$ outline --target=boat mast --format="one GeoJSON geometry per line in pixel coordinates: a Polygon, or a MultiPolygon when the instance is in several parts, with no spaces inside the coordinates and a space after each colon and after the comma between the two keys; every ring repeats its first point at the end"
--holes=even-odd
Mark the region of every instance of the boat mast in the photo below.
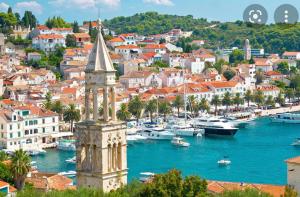
{"type": "Polygon", "coordinates": [[[185,69],[183,69],[183,77],[184,87],[183,85],[184,89],[184,109],[185,119],[185,124],[186,122],[187,118],[186,109],[187,111],[186,99],[187,101],[186,96],[186,88],[185,73],[185,69]]]}

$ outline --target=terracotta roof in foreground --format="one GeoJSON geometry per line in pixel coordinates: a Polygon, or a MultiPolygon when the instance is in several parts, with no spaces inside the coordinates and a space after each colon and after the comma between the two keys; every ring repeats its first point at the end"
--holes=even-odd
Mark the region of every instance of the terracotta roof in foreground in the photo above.
{"type": "Polygon", "coordinates": [[[300,156],[292,158],[286,160],[285,162],[295,164],[300,164],[300,156]]]}

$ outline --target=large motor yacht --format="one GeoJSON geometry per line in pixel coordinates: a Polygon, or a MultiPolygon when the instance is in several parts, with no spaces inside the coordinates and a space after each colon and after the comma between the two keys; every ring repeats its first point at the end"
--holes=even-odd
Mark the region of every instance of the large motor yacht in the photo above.
{"type": "Polygon", "coordinates": [[[162,127],[155,124],[144,124],[145,126],[137,133],[141,135],[142,136],[148,138],[146,139],[159,140],[172,140],[175,135],[172,133],[168,131],[167,131],[162,127]]]}
{"type": "Polygon", "coordinates": [[[205,117],[203,118],[199,118],[194,120],[193,126],[196,128],[200,128],[204,129],[204,134],[207,136],[213,135],[220,136],[234,136],[238,130],[238,128],[236,128],[230,123],[226,120],[212,117],[210,118],[205,117]]]}

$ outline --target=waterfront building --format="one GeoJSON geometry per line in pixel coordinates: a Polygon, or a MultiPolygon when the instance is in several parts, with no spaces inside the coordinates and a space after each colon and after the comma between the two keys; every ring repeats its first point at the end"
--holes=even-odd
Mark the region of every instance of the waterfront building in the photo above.
{"type": "Polygon", "coordinates": [[[75,135],[77,139],[76,148],[77,187],[92,187],[99,188],[106,192],[119,188],[127,183],[127,152],[126,137],[125,133],[126,129],[126,124],[117,120],[116,115],[116,93],[115,70],[107,48],[101,32],[102,25],[99,20],[98,27],[98,34],[87,65],[85,71],[85,110],[86,112],[84,121],[76,124],[76,128],[75,135]],[[98,99],[99,89],[103,94],[103,117],[100,117],[99,110],[99,103],[98,99]],[[92,97],[93,118],[90,120],[90,97],[92,97]],[[108,112],[111,105],[111,114],[108,112]]]}
{"type": "Polygon", "coordinates": [[[0,134],[0,147],[4,149],[13,150],[23,149],[28,150],[35,150],[40,149],[50,144],[55,142],[55,137],[59,132],[59,121],[58,114],[35,106],[21,106],[8,109],[2,109],[0,113],[0,134]]]}
{"type": "Polygon", "coordinates": [[[275,85],[265,84],[260,84],[262,85],[257,85],[256,89],[262,91],[265,97],[272,96],[274,98],[278,97],[278,96],[280,93],[280,88],[276,87],[275,85]]]}
{"type": "Polygon", "coordinates": [[[296,192],[297,191],[299,195],[300,193],[300,157],[297,157],[293,158],[286,160],[287,166],[287,181],[288,185],[289,185],[295,188],[296,192]]]}
{"type": "Polygon", "coordinates": [[[130,88],[149,87],[154,87],[159,88],[157,87],[162,87],[162,81],[157,73],[149,71],[134,71],[127,73],[127,74],[120,77],[120,83],[126,88],[130,88]]]}

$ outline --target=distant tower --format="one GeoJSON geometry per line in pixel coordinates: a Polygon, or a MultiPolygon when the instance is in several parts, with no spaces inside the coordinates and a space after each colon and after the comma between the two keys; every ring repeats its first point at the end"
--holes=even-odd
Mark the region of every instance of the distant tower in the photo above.
{"type": "Polygon", "coordinates": [[[251,58],[251,47],[250,43],[248,39],[245,40],[244,51],[244,59],[246,60],[250,60],[251,58]]]}
{"type": "Polygon", "coordinates": [[[116,95],[115,70],[107,48],[101,33],[101,23],[99,19],[98,24],[98,34],[93,48],[89,57],[89,60],[85,70],[85,121],[76,124],[76,134],[77,139],[76,148],[77,187],[88,187],[101,188],[103,191],[108,192],[121,186],[127,184],[127,152],[125,131],[126,127],[124,122],[117,121],[116,116],[116,95]],[[103,94],[103,108],[104,114],[100,120],[99,111],[99,103],[98,99],[99,91],[103,94]],[[93,101],[92,108],[94,118],[90,119],[90,110],[91,108],[90,101],[91,91],[93,101]],[[111,107],[111,117],[109,111],[109,103],[111,107]]]}

